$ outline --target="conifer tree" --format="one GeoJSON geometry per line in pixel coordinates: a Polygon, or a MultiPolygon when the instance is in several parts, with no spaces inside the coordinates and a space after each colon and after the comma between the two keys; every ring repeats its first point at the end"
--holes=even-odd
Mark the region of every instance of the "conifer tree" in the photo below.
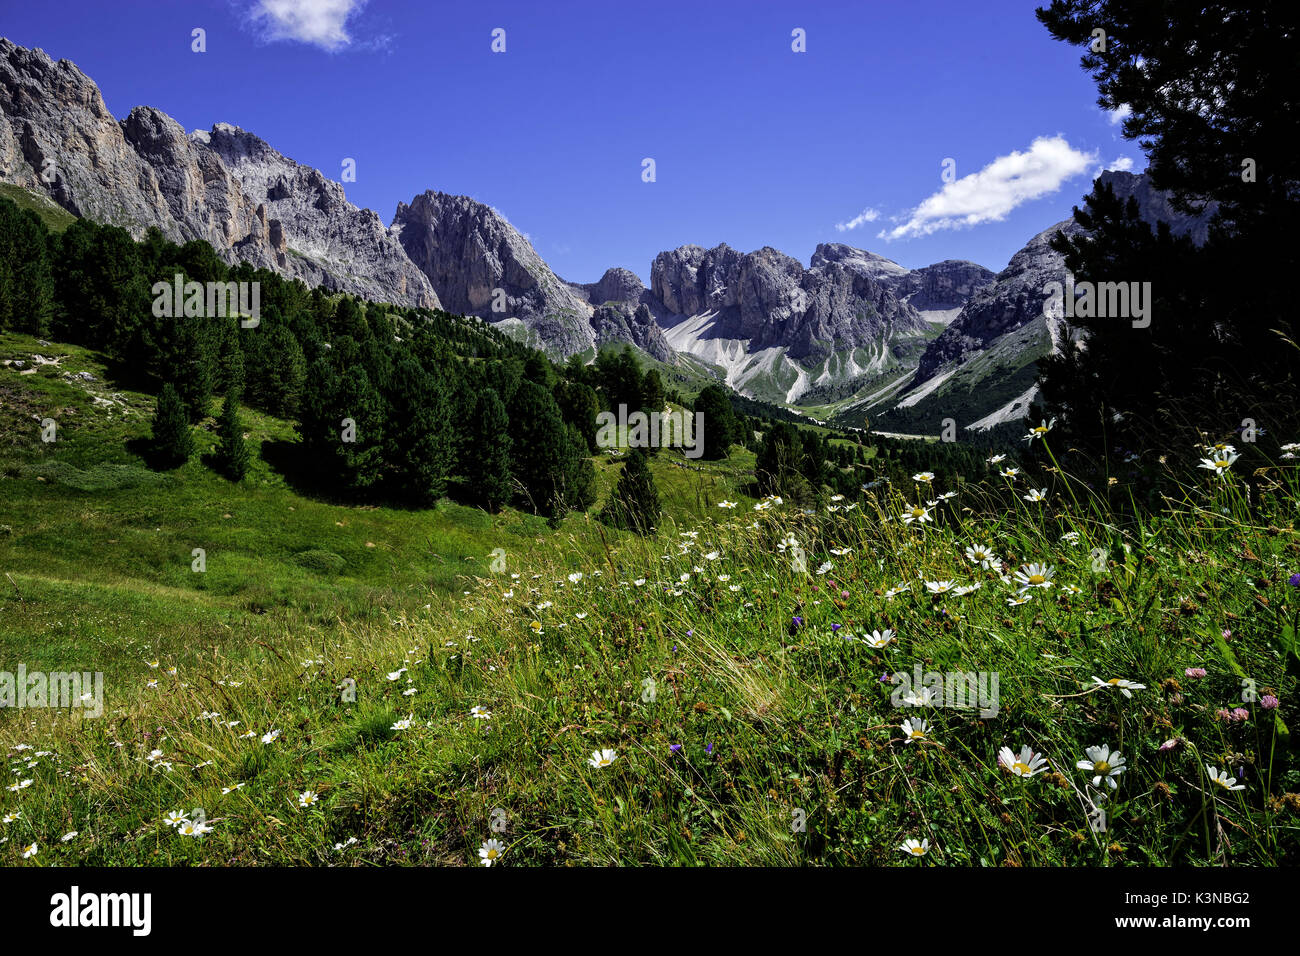
{"type": "Polygon", "coordinates": [[[250,460],[250,453],[243,435],[243,428],[238,411],[240,392],[235,389],[227,392],[218,424],[218,442],[215,454],[216,469],[226,477],[233,481],[240,481],[247,472],[250,460]]]}
{"type": "Polygon", "coordinates": [[[494,389],[486,389],[479,396],[468,432],[468,439],[462,453],[462,467],[468,496],[491,512],[496,512],[511,499],[512,489],[510,467],[512,442],[506,408],[494,389]]]}
{"type": "Polygon", "coordinates": [[[641,449],[632,449],[610,499],[601,515],[601,520],[615,527],[633,531],[643,536],[651,534],[659,521],[661,509],[658,493],[644,453],[641,449]]]}
{"type": "MultiPolygon", "coordinates": [[[[694,411],[703,414],[703,458],[711,460],[716,460],[725,458],[738,433],[737,420],[726,392],[718,385],[709,385],[701,391],[694,404],[694,411]]],[[[700,441],[699,436],[693,436],[693,441],[700,441]]]]}
{"type": "Polygon", "coordinates": [[[511,470],[513,479],[520,485],[522,502],[537,514],[556,516],[563,507],[560,493],[563,482],[563,465],[568,448],[567,433],[559,409],[550,393],[538,384],[526,380],[521,382],[509,407],[509,417],[513,433],[511,470]]]}
{"type": "Polygon", "coordinates": [[[430,505],[443,496],[454,461],[453,428],[447,417],[446,383],[437,381],[408,353],[401,353],[394,363],[392,385],[388,397],[388,410],[385,416],[384,460],[388,473],[390,490],[401,500],[417,505],[430,505]]]}
{"type": "Polygon", "coordinates": [[[152,435],[155,453],[159,461],[166,467],[175,467],[187,461],[193,450],[193,440],[185,406],[175,388],[170,382],[163,386],[157,402],[155,414],[152,424],[152,435]]]}
{"type": "Polygon", "coordinates": [[[331,451],[336,463],[335,470],[343,489],[349,492],[365,492],[375,487],[383,476],[385,456],[385,404],[383,398],[373,386],[365,369],[354,366],[335,379],[337,390],[330,398],[328,418],[321,431],[324,445],[331,451]]]}
{"type": "Polygon", "coordinates": [[[652,368],[645,375],[643,387],[643,410],[651,413],[663,411],[666,403],[666,398],[661,376],[658,370],[652,368]]]}

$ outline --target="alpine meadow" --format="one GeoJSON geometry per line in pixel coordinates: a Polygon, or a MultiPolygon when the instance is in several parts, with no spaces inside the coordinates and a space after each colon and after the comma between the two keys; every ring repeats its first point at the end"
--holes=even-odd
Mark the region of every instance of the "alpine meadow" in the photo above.
{"type": "Polygon", "coordinates": [[[1293,224],[1300,220],[1300,5],[1278,1],[1080,0],[879,6],[730,3],[674,14],[557,6],[546,25],[512,2],[483,16],[394,0],[143,4],[114,13],[80,1],[0,15],[0,576],[0,865],[26,870],[95,867],[837,867],[1253,870],[1300,861],[1300,338],[1284,276],[1300,274],[1293,224]],[[1024,55],[979,52],[1005,35],[1024,55]]]}

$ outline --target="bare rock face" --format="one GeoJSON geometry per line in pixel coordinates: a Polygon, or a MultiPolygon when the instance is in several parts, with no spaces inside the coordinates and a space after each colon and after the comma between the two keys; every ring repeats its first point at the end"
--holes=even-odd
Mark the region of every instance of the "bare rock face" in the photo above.
{"type": "Polygon", "coordinates": [[[1126,171],[1110,170],[1102,173],[1098,182],[1110,185],[1117,198],[1126,201],[1131,197],[1137,200],[1140,216],[1154,231],[1160,222],[1168,223],[1172,234],[1176,236],[1188,235],[1197,246],[1202,245],[1207,241],[1209,223],[1217,213],[1218,203],[1210,203],[1199,215],[1189,215],[1174,209],[1169,193],[1156,189],[1145,174],[1134,174],[1126,171]]]}
{"type": "Polygon", "coordinates": [[[794,258],[769,247],[744,255],[723,244],[711,250],[689,245],[657,256],[652,266],[652,291],[671,315],[693,315],[718,312],[711,335],[748,340],[751,352],[772,347],[784,348],[795,359],[818,359],[837,351],[863,346],[877,346],[895,334],[921,334],[927,327],[916,309],[901,300],[883,279],[875,256],[836,243],[819,246],[807,270],[794,258]]]}
{"type": "Polygon", "coordinates": [[[95,84],[69,61],[53,62],[43,51],[23,49],[0,37],[0,155],[4,155],[4,181],[45,191],[49,197],[74,215],[132,226],[141,234],[148,226],[173,227],[154,169],[125,142],[117,120],[109,113],[95,84]]]}
{"type": "Polygon", "coordinates": [[[138,106],[120,123],[107,111],[97,86],[66,59],[55,63],[41,50],[28,50],[0,37],[0,180],[46,192],[55,202],[76,215],[125,227],[138,238],[152,226],[174,241],[205,240],[228,262],[245,261],[331,289],[398,304],[438,307],[440,303],[427,279],[406,257],[399,244],[374,212],[348,204],[341,186],[283,156],[256,137],[226,123],[188,136],[177,122],[156,109],[138,106]]]}
{"type": "MultiPolygon", "coordinates": [[[[1008,265],[992,283],[981,288],[966,303],[957,317],[927,348],[920,359],[915,382],[919,383],[950,363],[964,361],[973,354],[989,347],[996,339],[1027,324],[1043,314],[1044,288],[1049,282],[1063,282],[1066,274],[1063,258],[1049,247],[1050,240],[1061,231],[1076,236],[1084,231],[1072,218],[1050,227],[1037,235],[1012,257],[1008,265]]],[[[1173,235],[1188,235],[1199,245],[1206,240],[1209,222],[1218,210],[1212,205],[1198,216],[1188,216],[1173,209],[1168,194],[1155,189],[1146,176],[1120,171],[1106,171],[1098,179],[1103,184],[1109,184],[1119,199],[1137,199],[1140,217],[1154,229],[1159,222],[1167,222],[1173,235]]]]}
{"type": "Polygon", "coordinates": [[[397,207],[392,227],[407,255],[437,289],[446,309],[457,313],[477,315],[494,322],[512,318],[522,322],[551,354],[563,357],[591,349],[597,340],[589,320],[593,308],[575,287],[557,278],[526,239],[496,211],[467,197],[428,191],[397,207]],[[497,300],[506,306],[503,312],[492,308],[497,300]]]}
{"type": "Polygon", "coordinates": [[[569,284],[574,293],[594,307],[590,320],[598,346],[610,343],[629,342],[660,361],[671,363],[675,361],[675,354],[658,322],[665,312],[663,305],[649,292],[636,274],[627,269],[616,267],[608,269],[597,283],[569,284]]]}
{"type": "Polygon", "coordinates": [[[201,153],[216,160],[212,176],[224,168],[238,182],[244,195],[265,210],[266,234],[251,226],[233,245],[240,256],[302,278],[306,283],[361,295],[370,299],[439,308],[443,305],[427,277],[408,259],[398,239],[373,210],[360,209],[347,201],[343,187],[319,171],[286,158],[256,136],[229,124],[216,124],[209,133],[196,133],[189,138],[201,153]]]}
{"type": "Polygon", "coordinates": [[[915,381],[919,382],[931,376],[942,366],[987,348],[994,340],[1032,321],[1043,314],[1045,284],[1063,279],[1065,272],[1063,258],[1049,247],[1049,242],[1061,230],[1074,235],[1082,230],[1072,219],[1056,224],[1040,233],[1013,256],[1008,265],[990,284],[984,286],[967,302],[958,316],[926,349],[919,362],[915,381]]]}
{"type": "Polygon", "coordinates": [[[945,260],[938,263],[910,271],[893,286],[894,293],[920,311],[942,311],[961,308],[978,290],[992,282],[996,276],[992,271],[975,263],[963,260],[945,260]]]}
{"type": "Polygon", "coordinates": [[[613,343],[629,342],[661,362],[672,363],[675,359],[675,353],[669,344],[662,329],[655,320],[648,305],[640,304],[630,311],[625,303],[608,302],[596,307],[590,320],[598,346],[613,343]]]}
{"type": "Polygon", "coordinates": [[[591,304],[595,306],[611,302],[639,304],[648,291],[637,275],[628,269],[615,267],[607,270],[598,282],[575,286],[575,291],[591,304]]]}
{"type": "Polygon", "coordinates": [[[742,255],[724,243],[710,250],[694,245],[687,245],[657,255],[651,268],[651,290],[669,313],[677,315],[694,315],[735,306],[737,300],[730,284],[737,274],[742,255]]]}

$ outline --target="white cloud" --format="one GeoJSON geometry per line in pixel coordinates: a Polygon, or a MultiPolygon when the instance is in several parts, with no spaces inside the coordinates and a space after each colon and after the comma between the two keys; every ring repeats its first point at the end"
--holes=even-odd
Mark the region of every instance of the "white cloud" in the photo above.
{"type": "Polygon", "coordinates": [[[264,38],[270,41],[281,40],[292,40],[314,45],[331,52],[350,46],[352,39],[346,24],[365,5],[365,0],[256,0],[249,12],[253,25],[266,32],[264,38]]]}
{"type": "Polygon", "coordinates": [[[878,237],[889,240],[928,235],[941,230],[964,228],[991,221],[1000,221],[1021,204],[1058,190],[1065,181],[1086,172],[1096,161],[1096,153],[1085,153],[1071,147],[1064,138],[1059,136],[1035,138],[1026,152],[1014,151],[1006,156],[999,157],[977,172],[947,184],[938,192],[927,198],[908,215],[907,221],[891,230],[883,230],[878,237]]]}
{"type": "Polygon", "coordinates": [[[1104,111],[1111,126],[1115,126],[1119,125],[1132,114],[1132,107],[1125,103],[1113,110],[1108,111],[1104,111]]]}
{"type": "Polygon", "coordinates": [[[835,227],[837,231],[842,232],[855,229],[867,223],[872,222],[879,218],[880,214],[878,210],[871,208],[866,208],[860,215],[845,223],[837,223],[835,227]]]}
{"type": "Polygon", "coordinates": [[[1105,171],[1123,171],[1130,172],[1134,170],[1135,164],[1134,159],[1128,156],[1120,156],[1109,163],[1100,162],[1092,169],[1091,178],[1095,180],[1105,171]]]}

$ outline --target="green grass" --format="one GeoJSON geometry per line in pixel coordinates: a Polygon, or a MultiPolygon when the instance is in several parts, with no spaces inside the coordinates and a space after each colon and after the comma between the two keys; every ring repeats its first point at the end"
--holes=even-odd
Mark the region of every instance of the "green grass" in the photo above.
{"type": "Polygon", "coordinates": [[[77,217],[62,208],[42,193],[12,184],[0,183],[0,197],[11,200],[22,209],[29,209],[37,213],[49,230],[56,233],[65,230],[77,217]]]}
{"type": "MultiPolygon", "coordinates": [[[[965,487],[921,526],[902,523],[903,506],[947,488],[827,503],[812,512],[739,496],[752,460],[674,466],[663,452],[651,464],[667,510],[658,537],[638,540],[573,514],[557,530],[512,511],[496,517],[446,503],[426,513],[342,506],[301,497],[258,457],[248,481],[231,486],[195,461],[153,483],[140,478],[125,443],[147,427],[148,396],[123,395],[128,414],[89,408],[76,383],[0,371],[21,412],[0,420],[0,572],[0,648],[7,667],[104,671],[104,717],[50,709],[0,713],[0,735],[18,791],[0,791],[3,864],[475,864],[482,840],[505,843],[503,864],[1060,865],[1294,865],[1300,780],[1288,725],[1296,723],[1297,661],[1285,651],[1300,605],[1286,578],[1300,567],[1294,472],[1248,508],[1238,476],[1207,477],[1159,515],[1125,525],[1081,486],[1057,475],[1047,504],[1029,504],[999,479],[965,487]],[[882,674],[922,671],[998,673],[997,716],[944,707],[896,708],[882,674]],[[1088,823],[1099,793],[1076,765],[1098,743],[1120,749],[1128,760],[1116,791],[1105,791],[1106,831],[1088,823]],[[1054,585],[1011,607],[1018,586],[1001,580],[1031,561],[1051,565],[1054,585]],[[1043,772],[1024,780],[998,767],[998,749],[1025,745],[1048,758],[1043,772]],[[66,445],[40,447],[30,413],[67,408],[66,445]],[[213,830],[202,838],[180,835],[162,816],[198,808],[213,830]],[[1227,791],[1209,781],[1205,764],[1240,774],[1245,790],[1227,791]],[[989,544],[1003,563],[978,568],[962,552],[971,544],[989,544]],[[905,718],[928,720],[928,740],[907,744],[899,728],[905,718]],[[965,596],[927,594],[925,580],[981,586],[965,596]],[[930,855],[917,861],[898,851],[905,838],[929,839],[930,855]],[[847,639],[889,629],[895,640],[879,648],[847,639]],[[1092,677],[1143,683],[1128,697],[1092,677]],[[207,572],[190,571],[191,547],[207,548],[207,572]],[[618,755],[608,767],[589,766],[590,754],[609,747],[618,755]]],[[[255,441],[288,440],[286,424],[245,411],[255,441]]],[[[618,464],[597,462],[603,490],[613,485],[618,464]]],[[[94,357],[62,346],[69,368],[94,357]]],[[[27,344],[2,337],[0,357],[27,344]]]]}

